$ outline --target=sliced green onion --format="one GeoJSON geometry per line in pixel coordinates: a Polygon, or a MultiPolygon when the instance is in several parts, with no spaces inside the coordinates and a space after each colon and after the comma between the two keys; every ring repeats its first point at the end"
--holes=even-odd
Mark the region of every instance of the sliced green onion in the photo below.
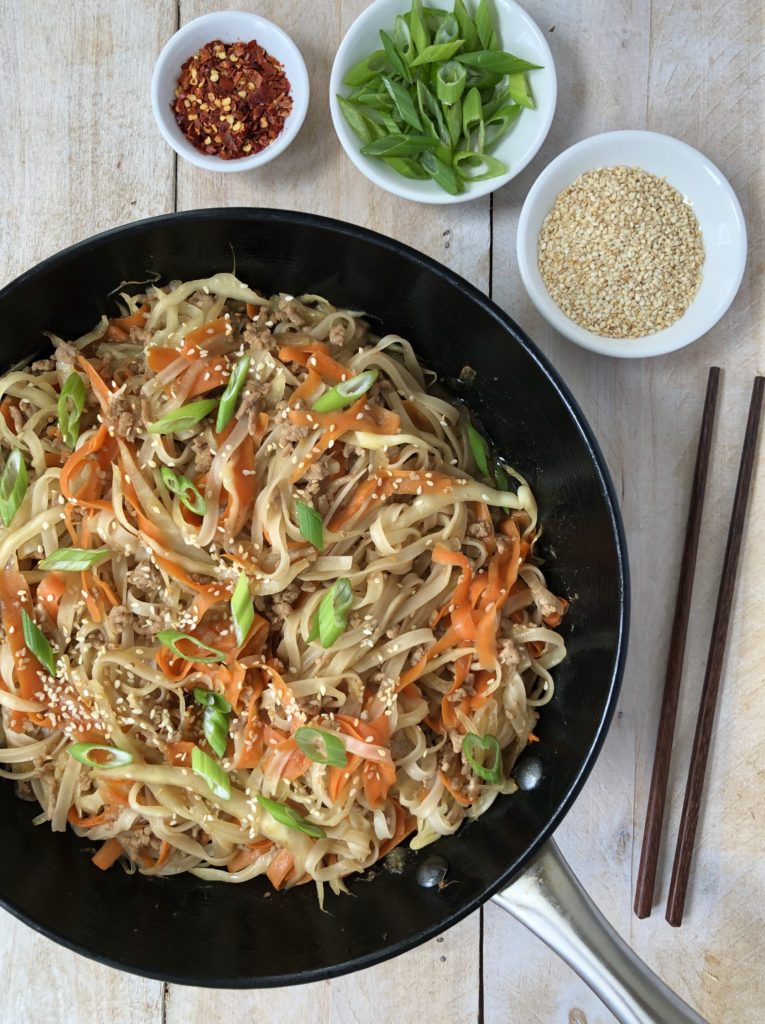
{"type": "Polygon", "coordinates": [[[361,60],[348,71],[344,79],[344,85],[354,87],[365,84],[378,76],[387,66],[387,56],[384,50],[377,50],[361,60]]]}
{"type": "Polygon", "coordinates": [[[439,67],[436,74],[436,94],[439,101],[450,107],[460,99],[464,91],[467,79],[467,72],[464,66],[455,61],[449,61],[439,67]]]}
{"type": "Polygon", "coordinates": [[[413,0],[409,15],[408,22],[412,40],[414,44],[417,54],[421,54],[428,46],[430,42],[430,36],[427,26],[422,7],[421,0],[413,0]]]}
{"type": "Polygon", "coordinates": [[[458,20],[453,13],[447,13],[441,20],[436,31],[434,38],[434,44],[438,45],[441,44],[451,43],[457,40],[459,36],[459,25],[458,20]]]}
{"type": "Polygon", "coordinates": [[[52,676],[56,676],[55,658],[50,643],[43,633],[24,609],[21,610],[24,642],[27,649],[37,660],[40,664],[44,666],[52,676]]]}
{"type": "Polygon", "coordinates": [[[240,648],[244,643],[254,619],[254,610],[252,601],[250,597],[248,580],[246,574],[241,572],[233,592],[230,603],[235,635],[237,644],[240,648]]]}
{"type": "Polygon", "coordinates": [[[463,191],[462,183],[455,173],[453,168],[442,161],[432,151],[421,154],[420,162],[426,172],[438,185],[450,194],[456,195],[463,191]]]}
{"type": "Polygon", "coordinates": [[[445,149],[445,153],[436,152],[440,159],[444,159],[450,162],[450,155],[451,141],[448,129],[445,122],[441,106],[425,83],[419,79],[416,86],[419,109],[423,120],[431,132],[441,143],[445,149]]]}
{"type": "Polygon", "coordinates": [[[429,176],[423,169],[420,164],[411,159],[400,157],[385,157],[380,158],[397,173],[404,177],[414,180],[427,180],[429,176]]]}
{"type": "Polygon", "coordinates": [[[510,480],[509,476],[504,468],[501,464],[497,464],[495,468],[494,477],[497,489],[503,491],[510,491],[510,480]]]}
{"type": "Polygon", "coordinates": [[[314,838],[326,838],[326,833],[323,828],[306,820],[290,807],[282,803],[258,794],[257,799],[259,804],[278,822],[286,826],[300,831],[314,838]]]}
{"type": "Polygon", "coordinates": [[[26,466],[22,455],[18,448],[14,448],[8,458],[0,478],[0,516],[4,525],[8,527],[13,519],[21,504],[28,488],[28,476],[26,466]]]}
{"type": "Polygon", "coordinates": [[[173,629],[165,629],[157,633],[157,638],[162,644],[170,649],[176,656],[188,661],[201,664],[210,664],[223,662],[227,661],[227,655],[221,651],[204,643],[198,639],[186,633],[173,629]],[[178,646],[179,641],[186,641],[205,651],[210,652],[211,657],[198,657],[184,653],[178,646]]]}
{"type": "Polygon", "coordinates": [[[449,135],[450,145],[452,149],[458,145],[462,132],[462,101],[460,99],[446,110],[445,119],[449,135]]]}
{"type": "Polygon", "coordinates": [[[362,154],[372,156],[416,156],[423,152],[433,148],[437,145],[437,141],[430,136],[416,135],[391,134],[372,141],[361,149],[362,154]]]}
{"type": "Polygon", "coordinates": [[[460,63],[464,63],[468,67],[501,75],[538,69],[542,66],[536,65],[508,53],[494,50],[484,50],[471,53],[461,53],[456,58],[460,63]]]}
{"type": "Polygon", "coordinates": [[[60,548],[38,563],[38,568],[46,570],[71,571],[85,571],[92,568],[112,556],[112,551],[107,548],[88,549],[72,548],[60,548]]]}
{"type": "Polygon", "coordinates": [[[338,104],[349,126],[364,144],[370,143],[374,137],[370,129],[368,120],[359,108],[357,104],[337,93],[336,97],[338,104]]]}
{"type": "Polygon", "coordinates": [[[485,127],[483,117],[480,91],[474,86],[466,95],[463,101],[463,131],[465,138],[465,148],[473,152],[482,152],[485,145],[485,127]]]}
{"type": "Polygon", "coordinates": [[[479,41],[486,51],[494,49],[497,43],[497,39],[492,17],[489,0],[480,0],[476,12],[474,21],[479,41]]]}
{"type": "Polygon", "coordinates": [[[214,796],[227,801],[231,795],[230,780],[219,764],[212,758],[198,747],[194,746],[191,761],[193,773],[204,779],[214,796]]]}
{"type": "Polygon", "coordinates": [[[250,364],[250,357],[245,355],[238,360],[233,369],[226,387],[220,399],[216,424],[216,433],[220,433],[230,421],[236,410],[238,399],[246,380],[250,364]]]}
{"type": "Polygon", "coordinates": [[[396,73],[411,84],[412,76],[405,58],[399,50],[396,44],[389,34],[381,30],[380,35],[387,58],[388,62],[396,73]]]}
{"type": "Polygon", "coordinates": [[[223,695],[216,691],[199,687],[193,688],[193,694],[195,701],[204,707],[216,709],[226,714],[232,712],[232,707],[230,703],[223,695]]]}
{"type": "Polygon", "coordinates": [[[454,14],[457,19],[459,28],[459,36],[464,39],[465,43],[464,50],[469,51],[477,49],[480,42],[475,26],[468,12],[463,0],[455,0],[454,7],[454,14]]]}
{"type": "Polygon", "coordinates": [[[85,403],[87,393],[85,385],[79,373],[73,371],[66,381],[62,389],[57,403],[58,423],[64,442],[68,448],[74,449],[79,435],[80,419],[85,403]]]}
{"type": "Polygon", "coordinates": [[[492,148],[508,133],[520,116],[522,108],[516,104],[509,104],[500,108],[488,117],[484,118],[486,134],[486,148],[492,148]]]}
{"type": "Polygon", "coordinates": [[[454,157],[454,168],[459,177],[466,181],[484,181],[505,173],[508,166],[498,159],[483,153],[477,153],[466,151],[456,153],[454,157]]]}
{"type": "Polygon", "coordinates": [[[418,131],[422,132],[422,124],[418,115],[411,97],[406,88],[390,78],[384,76],[382,81],[391,98],[400,117],[406,124],[418,131]]]}
{"type": "Polygon", "coordinates": [[[319,513],[312,507],[299,499],[296,503],[299,530],[302,536],[311,544],[320,551],[324,550],[323,522],[319,513]]]}
{"type": "Polygon", "coordinates": [[[414,58],[415,49],[408,21],[406,15],[397,15],[395,20],[393,37],[395,44],[407,62],[414,58]]]}
{"type": "Polygon", "coordinates": [[[312,727],[303,726],[297,729],[294,735],[295,740],[303,753],[314,762],[335,767],[346,767],[347,759],[345,744],[341,737],[333,732],[312,727]]]}
{"type": "Polygon", "coordinates": [[[332,412],[348,407],[369,391],[378,377],[378,370],[370,370],[361,373],[345,381],[342,381],[322,394],[313,404],[313,410],[317,412],[332,412]]]}
{"type": "Polygon", "coordinates": [[[148,426],[148,432],[155,434],[161,434],[179,432],[189,429],[206,417],[218,404],[218,399],[204,399],[179,407],[148,426]]]}
{"type": "Polygon", "coordinates": [[[345,631],[347,624],[347,615],[353,603],[353,593],[350,581],[346,578],[341,578],[331,585],[327,593],[320,604],[308,638],[309,642],[318,638],[323,648],[329,649],[339,637],[345,631]]]}
{"type": "Polygon", "coordinates": [[[465,758],[475,773],[489,783],[496,784],[502,782],[502,763],[501,750],[498,740],[494,735],[488,734],[482,737],[474,733],[469,733],[464,736],[462,751],[465,758]],[[477,750],[490,751],[492,755],[490,764],[480,764],[474,756],[477,750]]]}
{"type": "Polygon", "coordinates": [[[533,109],[535,105],[525,72],[515,72],[507,76],[507,93],[512,100],[517,104],[522,107],[533,109]]]}
{"type": "Polygon", "coordinates": [[[198,515],[203,516],[207,510],[206,500],[193,482],[187,477],[164,465],[160,471],[161,478],[169,491],[178,496],[182,504],[191,511],[198,515]]]}
{"type": "Polygon", "coordinates": [[[452,42],[430,45],[420,52],[410,66],[417,67],[427,64],[450,60],[461,49],[465,41],[461,39],[457,39],[452,42]]]}
{"type": "Polygon", "coordinates": [[[66,751],[76,760],[90,767],[105,770],[130,764],[134,759],[131,753],[114,746],[83,742],[71,744],[66,751]],[[91,751],[99,751],[108,755],[108,759],[104,761],[98,761],[90,757],[91,751]]]}
{"type": "Polygon", "coordinates": [[[472,425],[468,424],[467,430],[470,447],[475,461],[481,474],[485,477],[490,477],[488,462],[488,445],[485,439],[472,425]]]}
{"type": "Polygon", "coordinates": [[[232,709],[231,704],[218,692],[201,688],[194,688],[193,693],[195,700],[204,707],[203,718],[203,731],[206,739],[212,750],[220,757],[224,755],[228,744],[229,730],[229,721],[228,716],[232,709]]]}

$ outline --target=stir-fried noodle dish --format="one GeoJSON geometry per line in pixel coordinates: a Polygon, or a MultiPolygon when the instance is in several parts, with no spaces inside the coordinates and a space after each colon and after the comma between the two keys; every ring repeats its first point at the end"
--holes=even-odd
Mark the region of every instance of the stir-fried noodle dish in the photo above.
{"type": "Polygon", "coordinates": [[[73,342],[52,336],[53,353],[0,378],[0,564],[0,773],[42,808],[35,822],[88,837],[99,869],[115,864],[153,876],[189,871],[206,880],[240,882],[265,874],[277,890],[312,880],[321,899],[403,842],[419,849],[486,811],[498,795],[513,793],[512,764],[534,736],[539,710],[554,695],[551,671],[566,655],[558,627],[567,603],[549,591],[534,551],[540,528],[533,493],[511,466],[497,460],[465,412],[433,392],[434,375],[420,365],[409,342],[396,335],[374,336],[362,312],[335,308],[319,295],[263,297],[228,273],[207,279],[149,287],[142,295],[121,295],[122,313],[73,342]]]}

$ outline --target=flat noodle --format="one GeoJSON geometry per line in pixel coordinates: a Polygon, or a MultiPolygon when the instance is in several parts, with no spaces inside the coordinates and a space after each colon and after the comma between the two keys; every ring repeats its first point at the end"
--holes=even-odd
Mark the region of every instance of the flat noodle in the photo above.
{"type": "MultiPolygon", "coordinates": [[[[484,812],[498,795],[515,791],[511,766],[533,736],[539,707],[553,698],[552,670],[566,655],[557,627],[567,603],[550,592],[532,552],[538,531],[536,503],[526,482],[511,470],[512,490],[499,490],[481,477],[467,442],[465,415],[431,392],[410,343],[396,336],[373,337],[360,313],[336,309],[319,295],[262,297],[228,273],[125,297],[126,312],[69,344],[55,337],[53,355],[0,378],[2,464],[16,447],[26,462],[29,486],[8,528],[0,527],[3,572],[0,659],[0,763],[56,831],[69,825],[92,840],[118,839],[126,868],[160,876],[190,871],[203,878],[237,883],[265,874],[278,889],[313,879],[318,891],[346,892],[342,879],[371,865],[404,839],[419,848],[484,812]],[[202,711],[193,689],[215,690],[229,701],[227,750],[219,762],[230,783],[230,798],[215,797],[205,779],[190,770],[193,747],[215,756],[205,740],[202,711]],[[246,354],[251,362],[232,422],[216,434],[216,410],[175,433],[152,433],[148,426],[187,403],[219,397],[235,363],[246,354]],[[329,587],[342,576],[352,584],[353,604],[344,630],[326,650],[311,631],[329,587]],[[67,449],[58,426],[58,395],[72,373],[79,373],[87,394],[75,453],[67,449]],[[367,395],[335,413],[315,413],[311,405],[328,387],[369,369],[379,376],[367,395]],[[346,767],[326,765],[302,754],[293,734],[306,724],[333,733],[345,748],[346,767]],[[496,738],[503,762],[498,781],[488,781],[462,748],[467,733],[496,738]],[[108,557],[84,573],[40,569],[42,559],[69,547],[107,549],[108,557]],[[243,645],[235,643],[230,598],[241,571],[248,579],[256,619],[243,645]],[[156,638],[161,629],[176,629],[223,653],[221,662],[178,658],[156,638]],[[89,768],[68,755],[73,740],[119,747],[131,763],[117,768],[89,768]],[[50,643],[56,660],[55,677],[21,643],[21,604],[50,643]],[[205,510],[197,515],[164,485],[163,466],[191,480],[205,500],[205,510]],[[300,535],[296,500],[315,508],[324,523],[323,552],[300,535]],[[319,830],[313,836],[275,819],[256,797],[276,799],[319,830]]],[[[113,843],[98,865],[113,862],[113,843]]]]}

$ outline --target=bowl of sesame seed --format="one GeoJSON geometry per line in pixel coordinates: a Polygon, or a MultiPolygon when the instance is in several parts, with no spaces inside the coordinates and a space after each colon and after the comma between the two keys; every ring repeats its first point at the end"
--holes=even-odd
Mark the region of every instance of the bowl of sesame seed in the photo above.
{"type": "Polygon", "coordinates": [[[517,241],[519,271],[530,298],[542,316],[562,335],[590,351],[623,358],[640,358],[673,352],[698,339],[716,324],[730,306],[742,281],[747,249],[746,228],[738,199],[722,173],[700,152],[672,137],[645,131],[620,131],[602,134],[576,144],[552,161],[532,186],[520,214],[517,241]]]}

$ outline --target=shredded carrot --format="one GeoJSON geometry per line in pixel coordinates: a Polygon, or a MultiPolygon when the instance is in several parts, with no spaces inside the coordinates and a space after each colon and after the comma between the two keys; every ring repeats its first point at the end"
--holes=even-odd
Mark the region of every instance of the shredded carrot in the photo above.
{"type": "MultiPolygon", "coordinates": [[[[23,633],[22,608],[31,616],[32,612],[31,597],[28,585],[24,576],[20,573],[7,568],[0,575],[0,613],[8,644],[13,656],[15,673],[19,686],[19,696],[27,700],[35,700],[35,694],[41,688],[38,673],[43,667],[27,649],[23,633]]],[[[12,711],[10,717],[10,728],[17,732],[26,714],[20,711],[12,711]]]]}
{"type": "Polygon", "coordinates": [[[527,738],[529,743],[540,742],[540,738],[532,732],[530,732],[527,738]]]}
{"type": "Polygon", "coordinates": [[[124,331],[128,331],[134,327],[143,327],[147,319],[150,308],[149,304],[145,303],[134,313],[124,317],[118,318],[111,318],[110,325],[115,326],[124,331]]]}
{"type": "Polygon", "coordinates": [[[169,764],[176,766],[190,767],[191,763],[191,754],[194,748],[195,744],[188,741],[177,741],[166,745],[166,755],[169,764]]]}
{"type": "Polygon", "coordinates": [[[169,347],[155,346],[148,350],[147,357],[147,364],[150,370],[155,373],[160,373],[178,359],[185,359],[180,350],[169,347]]]}
{"type": "Polygon", "coordinates": [[[77,358],[79,365],[84,369],[104,413],[108,414],[110,401],[112,396],[112,392],[87,358],[79,354],[77,358]]]}
{"type": "Polygon", "coordinates": [[[40,606],[55,624],[57,622],[60,602],[67,589],[66,574],[57,572],[49,572],[42,578],[37,587],[36,596],[40,606]]]}
{"type": "Polygon", "coordinates": [[[124,852],[120,843],[116,838],[112,838],[105,841],[97,853],[92,858],[92,863],[102,870],[106,870],[112,866],[124,852]]]}
{"type": "Polygon", "coordinates": [[[449,778],[445,772],[438,770],[438,777],[448,791],[459,804],[464,807],[471,806],[472,802],[465,794],[461,792],[449,778]]]}
{"type": "Polygon", "coordinates": [[[397,800],[392,801],[396,819],[394,829],[391,838],[386,840],[380,845],[379,856],[384,856],[401,843],[416,827],[416,818],[404,809],[397,800]]]}
{"type": "Polygon", "coordinates": [[[266,873],[269,880],[276,890],[281,889],[287,879],[287,877],[294,867],[294,860],[291,852],[287,849],[281,849],[276,855],[269,866],[266,873]]]}
{"type": "Polygon", "coordinates": [[[183,341],[182,354],[185,356],[198,354],[198,347],[205,349],[212,340],[228,333],[230,322],[228,318],[224,316],[195,328],[186,334],[183,341]]]}
{"type": "Polygon", "coordinates": [[[0,403],[0,411],[10,432],[15,434],[16,430],[11,411],[12,408],[18,408],[19,404],[18,399],[10,396],[5,396],[0,403]]]}
{"type": "Polygon", "coordinates": [[[259,840],[240,849],[226,865],[227,870],[231,873],[237,872],[248,866],[265,854],[270,851],[274,844],[269,840],[259,840]]]}
{"type": "Polygon", "coordinates": [[[106,823],[113,820],[115,816],[114,809],[110,807],[106,807],[101,813],[88,817],[79,817],[73,804],[69,810],[67,816],[67,820],[74,826],[86,828],[95,827],[106,823]]]}

